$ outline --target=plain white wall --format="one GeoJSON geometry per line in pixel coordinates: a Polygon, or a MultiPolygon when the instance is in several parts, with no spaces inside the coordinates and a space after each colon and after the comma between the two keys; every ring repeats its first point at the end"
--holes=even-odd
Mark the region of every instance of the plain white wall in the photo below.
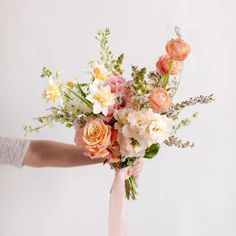
{"type": "MultiPolygon", "coordinates": [[[[156,159],[145,162],[145,168],[139,182],[140,197],[136,202],[130,202],[128,206],[129,222],[129,235],[170,236],[232,236],[236,235],[236,225],[235,146],[235,53],[236,29],[235,2],[231,0],[185,0],[177,1],[167,0],[163,1],[155,0],[84,1],[68,0],[0,0],[0,135],[23,137],[22,125],[35,123],[30,118],[44,113],[47,106],[41,98],[41,93],[47,82],[39,78],[42,67],[46,65],[54,70],[61,69],[64,80],[80,76],[81,81],[88,81],[87,75],[82,71],[87,69],[87,61],[98,58],[98,45],[94,39],[96,32],[99,28],[110,27],[112,31],[111,44],[116,55],[125,52],[125,66],[127,79],[130,74],[130,64],[145,66],[152,70],[159,55],[164,54],[164,45],[174,34],[173,29],[175,25],[181,26],[185,39],[191,44],[192,52],[185,64],[182,83],[175,99],[179,101],[194,95],[215,93],[216,101],[211,105],[194,107],[186,111],[186,116],[197,110],[200,114],[190,127],[183,129],[179,135],[183,138],[194,140],[197,146],[193,149],[181,150],[163,146],[160,153],[156,159]]],[[[60,236],[69,235],[102,236],[107,235],[107,225],[109,192],[114,174],[107,167],[98,166],[67,169],[34,169],[26,167],[22,169],[6,166],[0,166],[0,236],[60,236]]],[[[50,139],[73,143],[73,129],[68,130],[60,126],[43,130],[40,134],[29,135],[31,139],[50,139]]]]}

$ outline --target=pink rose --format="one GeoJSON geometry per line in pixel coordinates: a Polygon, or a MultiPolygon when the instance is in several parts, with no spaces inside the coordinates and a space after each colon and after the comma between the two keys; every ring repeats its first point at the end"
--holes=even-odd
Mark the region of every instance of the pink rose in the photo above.
{"type": "Polygon", "coordinates": [[[126,82],[124,78],[120,75],[119,75],[112,77],[105,82],[103,86],[110,85],[111,89],[111,92],[117,95],[118,95],[123,92],[126,82]]]}
{"type": "Polygon", "coordinates": [[[149,102],[152,108],[155,112],[163,112],[170,108],[172,103],[172,100],[168,92],[164,89],[160,87],[155,87],[157,88],[153,89],[149,97],[149,102]]]}
{"type": "MultiPolygon", "coordinates": [[[[168,72],[171,59],[171,57],[167,54],[162,56],[161,56],[157,62],[156,65],[157,69],[161,74],[166,75],[168,72]]],[[[174,75],[178,74],[181,70],[182,69],[182,65],[181,62],[177,61],[173,61],[172,66],[170,72],[170,74],[174,75]]]]}
{"type": "Polygon", "coordinates": [[[75,139],[75,143],[79,146],[85,149],[85,153],[83,153],[93,159],[96,158],[104,158],[108,156],[110,154],[107,148],[111,143],[111,126],[107,125],[104,124],[103,120],[98,118],[97,119],[91,118],[93,119],[88,119],[88,120],[83,128],[79,128],[76,133],[75,139]]]}
{"type": "Polygon", "coordinates": [[[175,39],[173,39],[168,42],[167,42],[166,46],[166,50],[167,52],[170,56],[172,58],[176,61],[181,61],[185,60],[190,52],[190,47],[188,43],[183,40],[179,38],[175,39]]]}

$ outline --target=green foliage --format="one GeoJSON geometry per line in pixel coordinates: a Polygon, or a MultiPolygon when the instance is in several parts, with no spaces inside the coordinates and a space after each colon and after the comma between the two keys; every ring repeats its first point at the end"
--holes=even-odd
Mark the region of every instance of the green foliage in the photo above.
{"type": "Polygon", "coordinates": [[[103,64],[108,71],[113,74],[121,74],[123,73],[123,69],[121,67],[123,61],[124,55],[125,54],[121,54],[116,60],[115,58],[112,51],[110,47],[108,38],[110,35],[110,30],[107,28],[106,28],[102,30],[99,30],[96,37],[95,38],[99,41],[101,49],[100,52],[100,63],[103,64]]]}
{"type": "Polygon", "coordinates": [[[187,126],[191,124],[193,118],[196,118],[198,114],[198,112],[196,112],[192,114],[192,117],[183,119],[176,125],[174,126],[173,130],[173,134],[176,134],[177,130],[178,130],[183,127],[187,126]]]}
{"type": "Polygon", "coordinates": [[[155,157],[159,151],[160,147],[160,145],[158,144],[153,144],[148,148],[146,149],[144,158],[151,159],[155,157]]]}
{"type": "Polygon", "coordinates": [[[65,110],[63,107],[59,106],[57,107],[52,107],[47,110],[50,110],[50,114],[43,116],[42,116],[35,118],[41,125],[34,128],[31,127],[33,126],[24,126],[23,128],[26,134],[34,132],[38,133],[41,129],[47,126],[53,126],[54,123],[59,123],[63,124],[67,127],[71,127],[75,124],[73,123],[79,119],[71,112],[65,110]]]}
{"type": "Polygon", "coordinates": [[[61,72],[60,71],[56,71],[55,75],[54,76],[52,72],[49,68],[43,67],[41,75],[41,78],[50,78],[51,77],[53,79],[58,79],[61,74],[61,72]]]}
{"type": "Polygon", "coordinates": [[[113,67],[114,71],[112,71],[116,73],[114,74],[118,74],[122,75],[123,73],[123,69],[121,68],[122,62],[123,64],[124,54],[121,54],[117,59],[114,64],[113,67]]]}
{"type": "Polygon", "coordinates": [[[145,77],[147,70],[145,67],[140,69],[139,70],[137,66],[132,66],[132,72],[131,76],[133,77],[134,82],[133,87],[136,91],[138,95],[141,95],[147,93],[149,89],[148,90],[148,86],[146,82],[145,81],[145,77]]]}
{"type": "Polygon", "coordinates": [[[51,70],[45,67],[43,67],[42,71],[41,78],[45,78],[45,77],[49,78],[52,74],[51,70]]]}
{"type": "Polygon", "coordinates": [[[129,157],[124,160],[125,161],[120,162],[120,168],[129,167],[127,166],[132,166],[135,161],[137,158],[133,157],[129,157]]]}

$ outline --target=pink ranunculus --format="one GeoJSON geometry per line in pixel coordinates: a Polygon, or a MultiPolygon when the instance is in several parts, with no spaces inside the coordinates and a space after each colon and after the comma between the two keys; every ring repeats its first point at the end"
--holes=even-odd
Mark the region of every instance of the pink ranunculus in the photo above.
{"type": "Polygon", "coordinates": [[[111,92],[117,95],[121,95],[119,94],[122,93],[124,89],[126,82],[124,78],[120,75],[119,75],[112,77],[105,82],[103,86],[110,85],[111,89],[111,92]]]}
{"type": "Polygon", "coordinates": [[[169,94],[165,89],[160,87],[155,87],[157,88],[153,89],[149,97],[149,102],[152,108],[155,112],[163,112],[170,108],[172,103],[172,100],[169,94]]]}
{"type": "MultiPolygon", "coordinates": [[[[157,69],[161,74],[166,75],[168,72],[171,60],[171,57],[167,54],[162,56],[161,56],[157,62],[156,65],[157,69]]],[[[178,61],[173,61],[172,66],[170,72],[171,73],[169,74],[176,75],[181,71],[182,67],[182,63],[178,61]]]]}
{"type": "Polygon", "coordinates": [[[182,39],[178,38],[177,39],[173,39],[167,42],[166,46],[166,50],[170,57],[177,61],[181,61],[185,60],[190,52],[190,48],[189,44],[182,39]]]}

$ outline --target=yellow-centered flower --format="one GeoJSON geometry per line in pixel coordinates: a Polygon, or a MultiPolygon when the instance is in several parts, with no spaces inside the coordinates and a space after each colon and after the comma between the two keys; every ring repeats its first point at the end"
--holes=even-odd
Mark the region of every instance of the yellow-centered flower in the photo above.
{"type": "Polygon", "coordinates": [[[101,111],[105,116],[108,114],[109,108],[115,104],[115,100],[116,96],[112,93],[111,92],[111,87],[108,85],[104,87],[96,81],[94,83],[90,85],[89,89],[90,93],[89,94],[86,98],[91,102],[93,103],[93,113],[95,114],[99,114],[101,111]]]}
{"type": "Polygon", "coordinates": [[[104,82],[107,80],[108,80],[109,76],[108,76],[109,74],[107,70],[104,66],[99,64],[96,62],[94,65],[93,70],[92,72],[95,79],[103,83],[104,82]]]}
{"type": "Polygon", "coordinates": [[[57,100],[60,95],[60,92],[57,86],[53,84],[50,85],[46,88],[48,89],[45,89],[43,96],[47,101],[54,102],[57,100]]]}

